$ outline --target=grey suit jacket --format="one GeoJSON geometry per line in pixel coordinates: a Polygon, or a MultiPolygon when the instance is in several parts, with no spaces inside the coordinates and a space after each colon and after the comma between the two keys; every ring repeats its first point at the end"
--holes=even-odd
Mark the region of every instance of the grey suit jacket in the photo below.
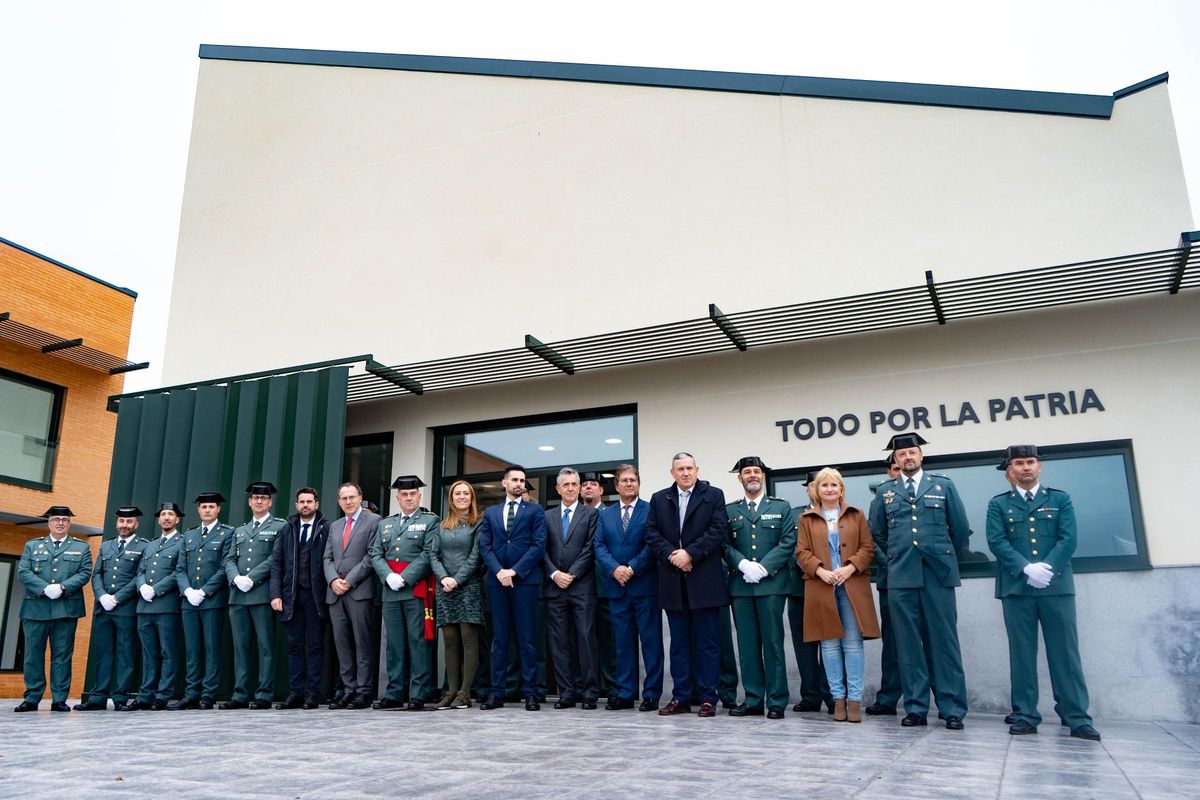
{"type": "Polygon", "coordinates": [[[351,532],[351,537],[347,547],[343,550],[342,543],[347,517],[342,517],[330,524],[324,557],[324,574],[327,586],[326,603],[332,606],[339,599],[330,586],[333,580],[340,577],[348,581],[353,588],[345,595],[355,600],[365,600],[373,598],[376,592],[376,579],[369,555],[370,547],[378,531],[380,516],[363,508],[351,532]]]}
{"type": "MultiPolygon", "coordinates": [[[[599,516],[597,509],[586,506],[580,502],[571,516],[567,539],[563,540],[561,507],[546,509],[547,528],[544,564],[547,578],[557,570],[575,575],[575,580],[565,592],[573,596],[595,594],[596,589],[594,577],[594,555],[593,544],[599,516]]],[[[543,583],[543,593],[546,598],[556,597],[564,593],[551,579],[543,583]]]]}

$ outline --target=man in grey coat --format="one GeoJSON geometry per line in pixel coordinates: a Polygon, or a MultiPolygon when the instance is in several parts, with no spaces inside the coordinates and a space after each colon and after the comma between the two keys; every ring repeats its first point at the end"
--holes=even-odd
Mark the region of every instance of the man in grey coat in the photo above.
{"type": "Polygon", "coordinates": [[[373,699],[372,656],[374,644],[378,635],[374,622],[374,602],[377,581],[368,552],[379,528],[380,517],[362,507],[362,490],[354,483],[345,483],[338,489],[338,501],[344,516],[331,524],[324,554],[324,576],[327,586],[326,597],[344,690],[329,703],[331,709],[364,709],[370,707],[373,699]]]}

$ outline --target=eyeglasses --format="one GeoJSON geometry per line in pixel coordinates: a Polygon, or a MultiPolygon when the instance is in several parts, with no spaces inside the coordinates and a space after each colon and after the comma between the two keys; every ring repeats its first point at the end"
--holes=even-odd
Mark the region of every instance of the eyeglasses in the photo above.
{"type": "Polygon", "coordinates": [[[71,518],[65,517],[51,517],[48,521],[52,524],[69,524],[71,518]]]}
{"type": "Polygon", "coordinates": [[[259,502],[266,501],[270,501],[271,497],[270,495],[259,495],[250,495],[249,498],[252,501],[259,502]]]}

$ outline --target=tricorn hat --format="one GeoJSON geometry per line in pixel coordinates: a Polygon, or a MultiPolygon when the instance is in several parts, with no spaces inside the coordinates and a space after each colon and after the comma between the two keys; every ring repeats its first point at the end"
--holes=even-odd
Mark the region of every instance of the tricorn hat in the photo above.
{"type": "Polygon", "coordinates": [[[119,518],[122,517],[143,517],[143,512],[136,506],[129,505],[131,506],[120,506],[115,510],[114,515],[119,518]]]}
{"type": "Polygon", "coordinates": [[[155,514],[156,519],[163,511],[173,511],[177,516],[181,518],[185,516],[184,512],[180,508],[175,502],[161,502],[155,514]]]}
{"type": "Polygon", "coordinates": [[[769,472],[770,468],[764,463],[760,457],[756,456],[745,456],[738,460],[730,471],[732,473],[740,473],[741,470],[748,467],[758,467],[765,472],[769,472]]]}
{"type": "Polygon", "coordinates": [[[1039,458],[1039,456],[1036,445],[1023,444],[1021,445],[1011,445],[1006,448],[996,469],[1002,471],[1007,470],[1010,460],[1016,458],[1039,458]]]}
{"type": "Polygon", "coordinates": [[[226,502],[226,498],[221,493],[214,491],[206,491],[198,494],[194,501],[196,504],[209,503],[222,504],[226,502]]]}
{"type": "Polygon", "coordinates": [[[417,489],[427,486],[417,475],[403,475],[396,478],[391,487],[398,490],[409,489],[417,489]]]}
{"type": "Polygon", "coordinates": [[[277,494],[278,490],[273,483],[266,481],[257,481],[249,484],[246,488],[246,493],[252,495],[256,494],[273,495],[277,494]]]}
{"type": "Polygon", "coordinates": [[[929,443],[918,433],[913,432],[893,435],[883,449],[892,451],[914,447],[920,447],[929,443]]]}
{"type": "Polygon", "coordinates": [[[55,516],[60,516],[73,517],[74,515],[70,508],[66,506],[51,506],[42,516],[48,519],[55,516]]]}

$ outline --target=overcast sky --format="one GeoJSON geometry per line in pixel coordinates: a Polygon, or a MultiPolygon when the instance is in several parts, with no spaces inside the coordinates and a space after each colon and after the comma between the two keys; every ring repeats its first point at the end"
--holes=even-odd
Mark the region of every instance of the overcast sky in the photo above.
{"type": "MultiPolygon", "coordinates": [[[[488,2],[230,2],[0,0],[0,236],[138,293],[130,358],[153,363],[150,369],[128,375],[127,390],[158,387],[201,43],[655,66],[1104,94],[1169,71],[1169,90],[1195,215],[1200,189],[1200,1],[967,3],[963,2],[722,2],[488,2]]],[[[1147,241],[1147,249],[1171,246],[1175,242],[1147,241]]]]}

